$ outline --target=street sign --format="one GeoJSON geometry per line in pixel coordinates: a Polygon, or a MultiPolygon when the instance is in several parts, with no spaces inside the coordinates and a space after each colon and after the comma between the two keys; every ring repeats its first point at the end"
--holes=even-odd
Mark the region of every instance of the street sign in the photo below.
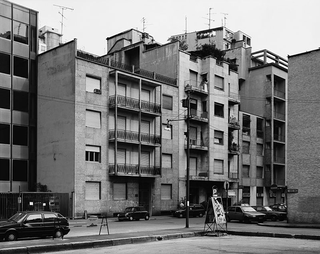
{"type": "Polygon", "coordinates": [[[227,190],[229,189],[229,183],[230,182],[226,181],[224,183],[224,189],[227,190]]]}
{"type": "Polygon", "coordinates": [[[287,189],[287,193],[298,193],[298,189],[287,189]]]}

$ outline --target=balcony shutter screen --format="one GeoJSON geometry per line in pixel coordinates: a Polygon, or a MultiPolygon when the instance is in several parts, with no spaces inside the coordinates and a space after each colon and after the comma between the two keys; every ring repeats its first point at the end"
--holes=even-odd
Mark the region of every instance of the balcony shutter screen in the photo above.
{"type": "Polygon", "coordinates": [[[150,91],[148,90],[142,89],[141,94],[141,100],[145,101],[150,102],[150,91]]]}
{"type": "Polygon", "coordinates": [[[126,85],[122,84],[118,84],[118,95],[126,96],[126,85]]]}
{"type": "Polygon", "coordinates": [[[96,128],[100,128],[101,126],[101,119],[100,112],[88,110],[86,110],[86,126],[89,127],[96,128]]]}
{"type": "Polygon", "coordinates": [[[100,81],[101,83],[100,79],[90,77],[86,76],[86,91],[90,92],[94,92],[94,89],[98,89],[100,90],[101,88],[100,81]]]}
{"type": "Polygon", "coordinates": [[[150,166],[150,153],[148,152],[142,152],[141,155],[141,165],[146,166],[150,166]]]}
{"type": "Polygon", "coordinates": [[[100,152],[100,147],[98,146],[94,146],[86,145],[86,151],[95,152],[100,152]]]}
{"type": "Polygon", "coordinates": [[[196,175],[197,171],[197,158],[193,157],[190,157],[190,175],[196,175]]]}
{"type": "Polygon", "coordinates": [[[189,138],[192,140],[197,140],[197,128],[193,127],[190,127],[190,131],[189,138]]]}
{"type": "Polygon", "coordinates": [[[172,155],[170,154],[163,154],[162,157],[162,167],[165,168],[172,168],[172,155]]]}
{"type": "Polygon", "coordinates": [[[126,130],[126,118],[121,116],[118,116],[117,123],[117,125],[118,129],[125,130],[126,130]]]}
{"type": "Polygon", "coordinates": [[[172,110],[173,106],[173,98],[170,96],[163,95],[163,108],[166,109],[172,110]]]}
{"type": "Polygon", "coordinates": [[[113,191],[114,199],[117,200],[125,200],[126,198],[126,184],[124,183],[114,183],[113,186],[113,191]]]}
{"type": "Polygon", "coordinates": [[[150,134],[150,122],[146,121],[141,121],[141,132],[145,134],[150,134]]]}
{"type": "Polygon", "coordinates": [[[124,149],[118,149],[117,152],[117,163],[120,164],[126,164],[126,150],[124,149]]]}
{"type": "Polygon", "coordinates": [[[224,79],[222,77],[216,76],[215,77],[214,82],[215,82],[214,86],[218,88],[223,90],[224,88],[224,79]]]}
{"type": "Polygon", "coordinates": [[[214,173],[219,174],[223,174],[223,160],[214,160],[214,173]]]}
{"type": "Polygon", "coordinates": [[[193,86],[197,86],[197,72],[191,71],[190,69],[190,85],[193,86]]]}
{"type": "Polygon", "coordinates": [[[162,184],[161,187],[161,200],[170,200],[172,195],[171,192],[172,194],[172,188],[171,184],[162,184]]]}
{"type": "Polygon", "coordinates": [[[88,200],[100,200],[100,182],[86,182],[85,185],[85,199],[88,200]]]}

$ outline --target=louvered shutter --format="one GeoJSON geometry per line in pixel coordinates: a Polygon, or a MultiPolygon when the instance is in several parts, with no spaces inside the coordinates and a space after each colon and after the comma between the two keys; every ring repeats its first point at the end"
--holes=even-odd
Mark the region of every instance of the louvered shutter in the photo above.
{"type": "Polygon", "coordinates": [[[141,155],[141,165],[146,166],[150,166],[150,153],[148,152],[142,152],[141,155]]]}

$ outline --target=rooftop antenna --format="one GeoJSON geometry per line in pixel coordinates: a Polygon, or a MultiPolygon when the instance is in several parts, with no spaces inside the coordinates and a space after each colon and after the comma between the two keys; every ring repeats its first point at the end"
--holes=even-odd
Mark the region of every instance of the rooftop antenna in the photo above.
{"type": "MultiPolygon", "coordinates": [[[[215,21],[211,19],[211,10],[214,8],[209,8],[209,24],[208,25],[210,30],[211,28],[211,21],[215,21]]],[[[214,14],[214,13],[213,12],[213,14],[214,14]]]]}
{"type": "Polygon", "coordinates": [[[187,17],[185,17],[185,34],[187,34],[187,17]]]}
{"type": "Polygon", "coordinates": [[[229,14],[227,13],[220,13],[224,15],[224,22],[222,22],[222,24],[225,28],[226,27],[226,23],[227,17],[225,17],[229,14]]]}
{"type": "Polygon", "coordinates": [[[63,24],[64,18],[65,18],[63,14],[64,10],[73,10],[75,9],[63,6],[57,5],[53,5],[60,8],[61,10],[61,12],[57,12],[61,15],[61,23],[60,21],[61,25],[61,41],[62,43],[63,29],[63,24]]]}

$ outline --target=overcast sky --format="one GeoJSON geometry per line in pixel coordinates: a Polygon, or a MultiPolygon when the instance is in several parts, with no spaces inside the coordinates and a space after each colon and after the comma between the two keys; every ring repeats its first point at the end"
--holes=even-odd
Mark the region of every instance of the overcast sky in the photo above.
{"type": "Polygon", "coordinates": [[[66,42],[78,38],[78,48],[97,55],[106,54],[105,42],[106,38],[126,30],[133,28],[146,32],[153,36],[156,41],[162,44],[167,43],[168,38],[172,35],[180,33],[198,31],[209,28],[209,11],[211,7],[211,28],[221,26],[226,16],[226,27],[235,32],[239,30],[251,36],[253,51],[267,49],[285,58],[288,56],[320,48],[320,0],[199,0],[195,1],[187,0],[62,0],[11,0],[13,2],[32,9],[39,12],[39,28],[46,25],[61,30],[61,9],[57,5],[73,9],[66,9],[62,12],[64,16],[63,25],[63,41],[66,42]]]}

